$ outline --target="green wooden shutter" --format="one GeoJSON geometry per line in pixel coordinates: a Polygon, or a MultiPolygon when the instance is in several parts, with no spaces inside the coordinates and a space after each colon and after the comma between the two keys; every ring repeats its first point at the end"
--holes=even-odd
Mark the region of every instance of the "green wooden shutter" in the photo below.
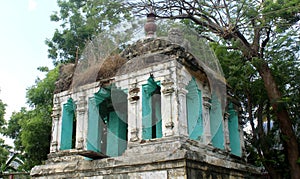
{"type": "Polygon", "coordinates": [[[99,114],[99,105],[97,105],[94,97],[93,97],[89,99],[88,104],[88,122],[87,141],[87,150],[91,150],[97,152],[101,152],[101,143],[100,143],[102,136],[101,136],[102,134],[103,126],[101,126],[101,121],[99,114]]]}
{"type": "Polygon", "coordinates": [[[224,139],[223,124],[223,120],[222,109],[220,101],[215,93],[213,93],[212,96],[211,102],[210,119],[211,132],[212,138],[212,142],[213,146],[220,149],[224,149],[224,139]]]}
{"type": "Polygon", "coordinates": [[[162,137],[162,130],[161,111],[161,107],[160,100],[154,100],[153,102],[153,95],[161,95],[159,94],[154,94],[159,87],[159,82],[155,82],[152,76],[147,80],[147,84],[143,85],[142,88],[142,138],[145,139],[152,139],[154,135],[157,139],[162,137]],[[153,132],[153,128],[154,126],[156,132],[154,134],[153,132]],[[155,122],[154,119],[155,121],[154,117],[155,115],[156,120],[155,122]]]}
{"type": "Polygon", "coordinates": [[[241,156],[242,153],[241,148],[240,137],[239,128],[238,115],[236,111],[234,110],[233,105],[232,103],[229,104],[228,113],[230,114],[228,122],[229,130],[229,135],[230,143],[231,153],[237,156],[241,156]]]}
{"type": "Polygon", "coordinates": [[[73,126],[74,116],[75,106],[73,101],[72,98],[69,98],[66,104],[63,105],[62,124],[61,133],[60,150],[64,150],[71,149],[72,147],[73,126]]]}
{"type": "Polygon", "coordinates": [[[151,139],[152,137],[152,117],[151,100],[151,96],[147,93],[148,85],[148,84],[142,86],[142,138],[145,139],[151,139]]]}
{"type": "MultiPolygon", "coordinates": [[[[155,100],[154,100],[152,104],[153,104],[155,115],[155,126],[154,126],[156,130],[155,129],[156,133],[156,138],[161,138],[162,136],[162,124],[161,107],[161,95],[159,94],[154,94],[157,95],[155,100]]],[[[154,97],[153,95],[152,98],[154,97]]]]}
{"type": "Polygon", "coordinates": [[[127,95],[121,90],[113,88],[101,88],[93,97],[89,99],[89,108],[88,135],[87,146],[88,150],[92,150],[97,152],[101,152],[109,156],[119,156],[124,152],[127,147],[127,95]],[[117,108],[122,111],[115,112],[115,109],[111,108],[112,103],[111,94],[113,89],[114,91],[114,97],[117,98],[114,105],[113,107],[118,106],[117,108]]]}
{"type": "Polygon", "coordinates": [[[127,124],[121,119],[115,111],[111,112],[110,111],[108,124],[107,143],[107,148],[106,152],[108,156],[118,156],[122,154],[125,150],[127,146],[126,138],[125,134],[126,135],[127,124]]]}
{"type": "Polygon", "coordinates": [[[198,88],[197,84],[194,77],[193,77],[191,81],[189,83],[186,89],[188,90],[187,97],[187,101],[186,99],[187,105],[187,117],[189,139],[190,138],[195,140],[199,140],[201,137],[203,133],[203,128],[202,109],[202,97],[201,92],[198,88]]]}

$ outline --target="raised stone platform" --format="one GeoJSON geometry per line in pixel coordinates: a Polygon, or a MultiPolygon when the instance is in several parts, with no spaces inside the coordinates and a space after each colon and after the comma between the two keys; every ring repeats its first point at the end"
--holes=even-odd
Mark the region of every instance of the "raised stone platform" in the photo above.
{"type": "Polygon", "coordinates": [[[87,178],[95,179],[98,178],[164,178],[168,179],[175,178],[246,178],[256,178],[260,176],[259,171],[255,168],[248,165],[239,158],[235,159],[229,154],[223,152],[212,147],[205,146],[198,142],[181,137],[166,138],[143,141],[140,143],[131,143],[123,155],[119,157],[106,158],[95,160],[89,160],[79,155],[81,153],[75,150],[63,151],[60,157],[59,153],[48,157],[47,165],[36,166],[31,172],[32,178],[87,178]],[[67,154],[69,151],[69,157],[67,154]]]}

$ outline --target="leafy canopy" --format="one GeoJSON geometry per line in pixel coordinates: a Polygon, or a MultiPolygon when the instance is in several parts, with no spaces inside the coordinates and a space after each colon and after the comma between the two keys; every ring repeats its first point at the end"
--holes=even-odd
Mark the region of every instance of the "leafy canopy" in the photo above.
{"type": "Polygon", "coordinates": [[[98,34],[112,25],[120,23],[120,22],[130,18],[130,14],[121,4],[122,0],[108,1],[110,0],[67,0],[58,0],[59,12],[55,12],[51,17],[51,21],[60,22],[60,28],[55,30],[54,34],[52,39],[47,39],[45,43],[49,46],[48,53],[49,58],[53,59],[54,64],[65,63],[70,62],[74,63],[80,56],[84,48],[85,44],[93,38],[98,34]]]}
{"type": "Polygon", "coordinates": [[[27,110],[23,108],[18,112],[14,112],[12,115],[4,134],[14,139],[15,149],[16,150],[23,154],[20,157],[24,162],[22,169],[29,171],[33,166],[41,164],[45,160],[47,159],[47,154],[49,153],[51,133],[51,128],[52,118],[51,118],[53,94],[55,86],[55,82],[58,77],[58,66],[55,69],[48,71],[47,68],[38,68],[41,70],[47,72],[45,79],[37,79],[36,84],[27,89],[27,95],[26,95],[28,104],[32,107],[32,110],[27,110]]]}

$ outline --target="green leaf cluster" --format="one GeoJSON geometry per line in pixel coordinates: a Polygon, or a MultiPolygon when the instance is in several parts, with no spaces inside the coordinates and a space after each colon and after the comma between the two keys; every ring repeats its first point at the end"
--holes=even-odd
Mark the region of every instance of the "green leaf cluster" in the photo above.
{"type": "Polygon", "coordinates": [[[263,5],[264,7],[262,13],[264,15],[265,19],[267,22],[271,22],[274,26],[276,26],[278,32],[283,32],[288,29],[291,25],[295,24],[296,22],[300,20],[300,16],[299,12],[300,6],[300,0],[266,0],[263,5]]]}
{"type": "MultiPolygon", "coordinates": [[[[11,149],[11,147],[5,144],[4,140],[0,138],[0,166],[2,169],[2,165],[5,164],[8,158],[9,154],[9,149],[11,149]]],[[[0,173],[0,175],[2,171],[3,172],[1,168],[0,173]]]]}
{"type": "Polygon", "coordinates": [[[6,105],[7,104],[3,103],[3,102],[0,98],[0,132],[1,134],[1,129],[5,124],[6,123],[4,118],[6,105]]]}
{"type": "Polygon", "coordinates": [[[48,46],[48,54],[49,58],[53,59],[54,64],[73,62],[74,63],[80,56],[84,48],[85,44],[93,38],[99,33],[106,29],[106,30],[112,25],[118,24],[122,21],[129,19],[131,15],[124,7],[122,9],[121,0],[112,1],[106,0],[85,0],[81,1],[75,0],[57,0],[60,10],[51,15],[50,20],[60,23],[60,28],[56,29],[53,35],[52,39],[47,39],[46,43],[48,46]]]}
{"type": "MultiPolygon", "coordinates": [[[[9,151],[8,152],[9,146],[6,145],[3,139],[0,138],[0,164],[1,164],[5,163],[8,157],[9,151]]],[[[0,101],[0,135],[3,131],[3,127],[5,124],[6,123],[4,118],[5,112],[6,103],[5,105],[1,99],[0,101]]]]}
{"type": "MultiPolygon", "coordinates": [[[[47,159],[47,155],[49,152],[50,146],[51,130],[52,118],[51,118],[53,94],[55,86],[55,82],[58,77],[58,72],[59,66],[54,69],[49,71],[44,79],[37,79],[36,84],[27,89],[27,102],[32,108],[30,111],[23,107],[19,112],[14,112],[11,117],[6,128],[4,133],[5,135],[14,139],[15,151],[20,152],[19,158],[24,161],[24,164],[19,168],[23,170],[28,171],[34,166],[40,164],[47,159]]],[[[40,68],[44,71],[46,68],[40,68]]]]}

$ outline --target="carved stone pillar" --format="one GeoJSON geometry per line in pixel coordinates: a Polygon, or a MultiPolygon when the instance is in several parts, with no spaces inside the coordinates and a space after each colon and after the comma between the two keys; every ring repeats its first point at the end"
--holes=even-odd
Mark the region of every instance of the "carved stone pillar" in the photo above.
{"type": "Polygon", "coordinates": [[[173,114],[173,110],[175,110],[174,106],[171,104],[175,104],[176,103],[172,100],[174,96],[174,82],[169,79],[165,79],[161,84],[162,86],[161,106],[162,120],[162,131],[164,136],[171,136],[174,134],[173,127],[174,129],[173,114]]]}
{"type": "Polygon", "coordinates": [[[80,92],[79,97],[79,99],[77,103],[76,116],[77,123],[76,128],[76,149],[80,150],[84,149],[84,140],[86,137],[85,124],[86,126],[85,122],[88,120],[85,120],[85,115],[87,111],[86,107],[87,106],[86,97],[86,96],[84,92],[80,92]]]}
{"type": "Polygon", "coordinates": [[[210,110],[211,104],[210,99],[211,101],[211,96],[209,91],[208,86],[204,86],[203,99],[203,130],[204,128],[203,140],[204,144],[208,145],[209,144],[211,143],[211,137],[210,120],[210,110]]]}
{"type": "Polygon", "coordinates": [[[135,82],[133,85],[132,83],[130,90],[129,89],[128,106],[128,129],[129,133],[128,134],[128,138],[130,142],[135,142],[139,140],[139,133],[138,114],[138,102],[140,98],[139,94],[140,90],[137,86],[137,85],[135,82]]]}
{"type": "Polygon", "coordinates": [[[178,134],[181,136],[186,136],[187,138],[188,134],[187,119],[186,99],[186,94],[189,92],[186,89],[182,88],[178,90],[179,106],[179,123],[178,125],[179,129],[178,134]]]}
{"type": "Polygon", "coordinates": [[[60,101],[59,97],[55,97],[52,111],[52,116],[51,114],[52,120],[52,140],[50,146],[50,153],[53,153],[58,151],[58,130],[59,120],[61,112],[60,101]]]}
{"type": "Polygon", "coordinates": [[[230,114],[226,112],[224,115],[224,129],[225,145],[225,150],[229,152],[231,151],[230,146],[229,130],[228,126],[228,122],[230,114]]]}

